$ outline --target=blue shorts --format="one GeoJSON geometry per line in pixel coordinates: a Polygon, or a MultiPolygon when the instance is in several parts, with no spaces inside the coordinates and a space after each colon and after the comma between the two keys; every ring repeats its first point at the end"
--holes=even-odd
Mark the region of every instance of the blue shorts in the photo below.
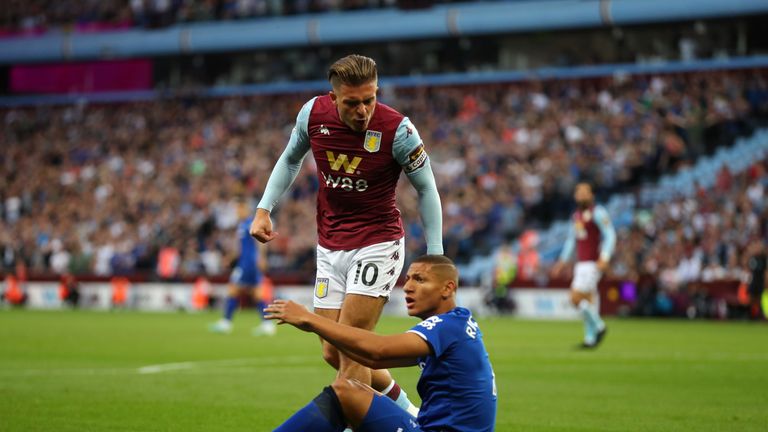
{"type": "Polygon", "coordinates": [[[424,432],[419,426],[416,419],[401,408],[393,401],[386,396],[375,394],[367,414],[359,428],[354,429],[358,432],[424,432]]]}
{"type": "Polygon", "coordinates": [[[255,287],[259,285],[261,278],[259,273],[256,268],[243,268],[237,265],[233,270],[230,276],[230,283],[232,283],[246,288],[255,287]]]}

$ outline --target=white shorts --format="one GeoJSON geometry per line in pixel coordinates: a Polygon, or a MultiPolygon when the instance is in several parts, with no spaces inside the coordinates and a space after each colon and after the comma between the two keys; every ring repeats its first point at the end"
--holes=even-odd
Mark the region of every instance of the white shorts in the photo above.
{"type": "Polygon", "coordinates": [[[346,294],[357,294],[375,297],[382,297],[389,298],[390,293],[397,281],[403,268],[404,252],[404,239],[375,244],[354,250],[330,250],[318,245],[317,250],[317,271],[314,292],[314,307],[326,309],[341,309],[346,294]]]}
{"type": "Polygon", "coordinates": [[[576,262],[574,269],[574,274],[571,286],[571,289],[583,293],[592,293],[597,291],[598,284],[603,274],[598,270],[596,262],[592,261],[576,262]]]}

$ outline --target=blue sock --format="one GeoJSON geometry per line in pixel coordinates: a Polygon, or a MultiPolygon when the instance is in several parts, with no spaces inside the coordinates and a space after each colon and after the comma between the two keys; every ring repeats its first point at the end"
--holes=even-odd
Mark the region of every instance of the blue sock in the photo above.
{"type": "Polygon", "coordinates": [[[239,304],[239,299],[235,297],[227,297],[224,309],[224,319],[231,321],[233,315],[239,304]]]}
{"type": "Polygon", "coordinates": [[[264,313],[265,308],[269,305],[266,302],[262,301],[258,301],[257,304],[257,309],[261,315],[262,319],[265,315],[265,311],[264,313]]]}
{"type": "Polygon", "coordinates": [[[340,403],[336,394],[330,387],[325,387],[321,393],[311,402],[288,419],[284,423],[274,430],[274,432],[300,432],[304,431],[321,432],[342,432],[346,427],[346,423],[343,416],[340,403]]]}

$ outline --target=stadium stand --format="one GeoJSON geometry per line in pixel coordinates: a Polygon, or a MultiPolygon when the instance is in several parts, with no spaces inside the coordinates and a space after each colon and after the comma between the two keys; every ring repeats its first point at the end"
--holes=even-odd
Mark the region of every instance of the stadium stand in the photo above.
{"type": "MultiPolygon", "coordinates": [[[[263,96],[92,106],[85,105],[5,110],[2,195],[4,224],[0,238],[6,270],[20,260],[37,272],[69,271],[107,275],[154,271],[161,248],[176,248],[181,258],[179,272],[184,275],[222,273],[226,264],[221,262],[229,247],[228,234],[234,226],[234,196],[259,194],[274,159],[284,145],[297,108],[310,94],[288,96],[263,96]]],[[[592,179],[602,197],[629,190],[694,163],[698,158],[750,132],[766,113],[766,70],[739,71],[643,76],[626,79],[587,79],[470,86],[425,87],[385,93],[382,100],[398,107],[414,119],[429,147],[444,202],[446,251],[462,262],[489,253],[525,228],[544,228],[570,211],[570,189],[578,179],[592,179]]],[[[272,246],[271,265],[276,269],[300,269],[311,276],[314,243],[313,210],[317,179],[308,160],[289,199],[275,216],[285,235],[272,246]]],[[[423,250],[414,196],[404,187],[400,194],[411,254],[423,250]]]]}
{"type": "MultiPolygon", "coordinates": [[[[428,7],[434,4],[451,3],[457,2],[452,0],[405,1],[399,0],[236,0],[97,0],[79,1],[75,0],[55,1],[35,0],[31,1],[11,1],[0,14],[0,28],[5,35],[24,34],[39,34],[57,28],[71,28],[79,32],[109,31],[134,27],[158,28],[178,23],[270,17],[286,15],[403,7],[407,9],[428,7]]],[[[466,3],[473,0],[462,0],[466,3]]]]}

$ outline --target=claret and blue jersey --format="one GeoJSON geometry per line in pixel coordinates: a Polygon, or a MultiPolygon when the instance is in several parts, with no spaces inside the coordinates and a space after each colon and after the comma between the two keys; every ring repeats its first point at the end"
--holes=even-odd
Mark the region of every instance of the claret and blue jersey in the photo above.
{"type": "Polygon", "coordinates": [[[497,397],[494,374],[483,342],[481,330],[468,309],[458,307],[446,313],[430,317],[408,331],[423,338],[431,346],[431,355],[418,359],[422,371],[417,387],[423,402],[417,419],[423,431],[436,431],[447,430],[473,432],[494,431],[497,397]]]}

